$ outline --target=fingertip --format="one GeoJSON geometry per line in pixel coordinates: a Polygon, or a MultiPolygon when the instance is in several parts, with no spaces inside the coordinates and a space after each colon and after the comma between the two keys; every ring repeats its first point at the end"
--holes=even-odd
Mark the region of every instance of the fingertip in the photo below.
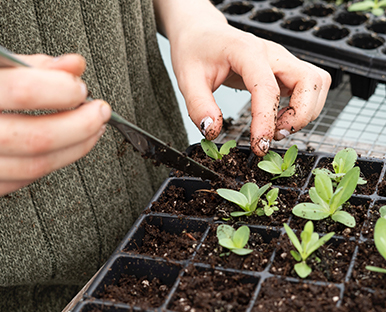
{"type": "Polygon", "coordinates": [[[259,137],[253,137],[255,138],[251,138],[251,148],[255,155],[262,157],[266,155],[268,152],[270,147],[271,141],[269,138],[259,137]]]}
{"type": "Polygon", "coordinates": [[[199,127],[201,132],[205,137],[208,140],[213,140],[218,137],[220,133],[222,128],[223,118],[222,114],[220,114],[214,120],[212,117],[208,116],[204,117],[201,121],[199,127]]]}
{"type": "Polygon", "coordinates": [[[77,76],[81,76],[84,72],[86,68],[86,62],[85,58],[81,55],[77,54],[65,54],[60,56],[59,56],[52,59],[50,64],[49,65],[49,69],[54,69],[66,71],[73,74],[77,76]]]}

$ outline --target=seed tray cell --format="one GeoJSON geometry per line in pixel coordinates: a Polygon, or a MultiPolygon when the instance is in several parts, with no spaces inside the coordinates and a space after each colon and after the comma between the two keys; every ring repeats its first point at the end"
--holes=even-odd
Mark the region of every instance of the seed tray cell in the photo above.
{"type": "Polygon", "coordinates": [[[373,94],[378,81],[386,82],[386,20],[368,13],[354,12],[348,12],[344,4],[338,7],[334,4],[323,1],[314,2],[286,0],[274,1],[270,0],[256,1],[224,0],[215,2],[217,8],[223,12],[230,24],[238,28],[254,34],[259,37],[277,42],[283,45],[300,58],[315,64],[327,70],[333,78],[332,88],[338,86],[342,80],[342,72],[350,73],[351,77],[351,92],[356,96],[367,99],[373,94]]]}
{"type": "MultiPolygon", "coordinates": [[[[314,221],[315,231],[322,235],[332,231],[337,233],[322,247],[317,255],[322,261],[309,262],[313,266],[313,274],[301,280],[293,270],[295,262],[290,255],[291,246],[285,245],[288,238],[282,224],[270,225],[254,225],[249,223],[247,218],[240,220],[225,220],[213,210],[205,214],[186,211],[177,213],[154,210],[160,200],[163,206],[167,206],[167,197],[172,195],[171,208],[182,202],[187,207],[198,201],[207,205],[220,206],[225,202],[213,192],[215,184],[195,178],[185,177],[168,177],[106,264],[96,276],[84,294],[81,301],[74,311],[121,311],[190,311],[214,311],[214,308],[205,309],[206,300],[220,303],[230,311],[262,311],[272,304],[284,304],[296,306],[301,304],[298,300],[305,296],[296,296],[292,291],[311,293],[315,296],[328,297],[324,303],[320,302],[320,310],[316,306],[313,311],[334,311],[345,312],[354,305],[355,299],[350,290],[354,289],[357,294],[363,295],[369,307],[378,307],[380,298],[384,298],[386,277],[364,271],[368,250],[372,247],[371,260],[373,265],[384,267],[381,256],[376,256],[371,232],[376,213],[380,205],[386,202],[386,197],[378,195],[385,173],[384,160],[365,157],[358,157],[358,164],[366,176],[366,170],[373,168],[378,175],[375,191],[368,194],[355,193],[350,200],[351,205],[363,205],[363,215],[357,219],[357,226],[353,229],[342,227],[341,231],[335,231],[333,222],[323,227],[317,226],[314,221]],[[252,258],[265,263],[256,270],[246,256],[242,258],[238,265],[229,265],[231,257],[240,257],[235,255],[223,255],[219,262],[208,261],[211,256],[214,260],[220,252],[227,251],[215,243],[215,230],[218,224],[225,223],[235,226],[247,225],[253,235],[261,235],[261,242],[254,249],[257,254],[252,258]],[[176,260],[166,255],[150,256],[139,251],[143,240],[145,223],[182,237],[191,232],[199,232],[202,237],[197,237],[191,254],[183,260],[176,260]],[[123,302],[118,298],[107,298],[102,294],[109,288],[109,284],[115,285],[128,276],[134,276],[141,281],[125,291],[133,294],[145,291],[155,277],[158,284],[156,289],[161,290],[162,295],[156,295],[156,299],[142,299],[138,302],[123,302]],[[295,287],[281,297],[270,297],[272,288],[281,289],[278,285],[291,285],[295,287]],[[207,289],[218,288],[217,297],[213,297],[207,289]],[[227,290],[226,286],[232,280],[236,280],[237,285],[227,290]],[[244,293],[238,288],[248,283],[248,291],[244,293]],[[189,290],[188,286],[194,284],[193,290],[189,290]],[[145,289],[133,288],[142,285],[145,289]],[[264,244],[264,250],[258,250],[264,244]],[[241,299],[237,303],[235,297],[241,299]]],[[[313,157],[314,162],[306,179],[308,183],[298,187],[279,187],[279,192],[296,191],[297,202],[306,198],[312,176],[311,169],[317,167],[322,160],[333,159],[334,155],[326,153],[310,153],[300,152],[313,157]]],[[[287,222],[298,237],[306,221],[291,214],[287,222]]],[[[249,158],[253,158],[248,147],[238,146],[249,158]]]]}

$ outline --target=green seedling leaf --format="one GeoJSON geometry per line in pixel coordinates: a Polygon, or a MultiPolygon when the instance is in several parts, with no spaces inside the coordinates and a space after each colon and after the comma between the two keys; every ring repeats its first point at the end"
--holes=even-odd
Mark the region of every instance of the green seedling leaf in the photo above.
{"type": "Polygon", "coordinates": [[[383,15],[384,11],[384,9],[380,8],[373,8],[371,12],[372,14],[376,16],[380,16],[383,15]]]}
{"type": "Polygon", "coordinates": [[[348,10],[349,12],[360,11],[367,11],[371,9],[374,5],[373,1],[365,1],[361,2],[355,3],[350,6],[349,6],[348,10]]]}
{"type": "Polygon", "coordinates": [[[248,198],[243,194],[237,191],[229,189],[219,188],[221,189],[217,189],[217,191],[218,195],[227,200],[236,204],[245,210],[249,208],[248,204],[249,204],[248,198]]]}
{"type": "Polygon", "coordinates": [[[359,167],[354,167],[347,172],[340,182],[337,187],[337,191],[335,192],[331,198],[330,205],[331,209],[335,211],[335,210],[348,200],[352,195],[354,192],[357,185],[357,182],[359,177],[360,171],[359,167]],[[342,190],[338,192],[341,188],[342,190]]]}
{"type": "Polygon", "coordinates": [[[368,270],[379,273],[383,273],[386,274],[386,269],[381,268],[373,266],[366,266],[365,268],[368,270]]]}
{"type": "Polygon", "coordinates": [[[379,210],[381,218],[386,218],[386,206],[384,206],[380,207],[380,210],[379,210]]]}
{"type": "Polygon", "coordinates": [[[296,145],[292,145],[287,151],[282,158],[279,154],[273,151],[269,151],[263,158],[263,161],[258,162],[258,167],[263,170],[272,174],[277,175],[277,174],[280,176],[273,177],[272,180],[282,177],[289,177],[294,174],[296,169],[294,163],[296,159],[298,153],[298,149],[296,145]]]}
{"type": "MultiPolygon", "coordinates": [[[[333,188],[331,180],[327,175],[321,172],[317,174],[316,173],[315,182],[315,188],[316,192],[323,201],[324,202],[328,203],[331,198],[333,194],[333,188]]],[[[319,199],[316,203],[320,204],[319,199]]]]}
{"type": "Polygon", "coordinates": [[[312,269],[305,263],[307,262],[302,261],[302,262],[295,264],[294,268],[296,273],[302,278],[306,278],[312,271],[312,269]]]}
{"type": "Polygon", "coordinates": [[[336,211],[331,217],[335,222],[339,222],[351,228],[355,227],[356,223],[355,218],[347,212],[343,211],[336,211]]]}
{"type": "Polygon", "coordinates": [[[357,154],[354,149],[351,148],[347,148],[340,151],[336,154],[332,163],[335,173],[346,173],[352,168],[353,168],[357,159],[357,154]]]}
{"type": "Polygon", "coordinates": [[[324,207],[317,204],[311,203],[300,203],[295,206],[292,211],[293,214],[299,217],[310,220],[321,220],[326,218],[330,216],[330,211],[325,209],[324,207]]]}
{"type": "Polygon", "coordinates": [[[229,154],[231,148],[235,147],[236,146],[236,142],[235,140],[231,140],[223,144],[219,151],[217,145],[213,142],[209,140],[205,139],[201,139],[201,146],[206,155],[216,160],[221,159],[222,159],[223,155],[225,155],[229,154]]]}
{"type": "Polygon", "coordinates": [[[297,274],[302,278],[307,277],[313,270],[307,265],[306,261],[308,257],[320,247],[328,241],[336,233],[332,232],[327,234],[319,239],[319,235],[313,232],[314,228],[312,221],[308,221],[305,225],[303,230],[300,235],[302,241],[301,244],[297,237],[292,230],[287,224],[283,224],[283,225],[288,236],[294,246],[297,250],[297,252],[292,250],[290,252],[294,259],[300,263],[295,264],[294,268],[297,274]]]}
{"type": "Polygon", "coordinates": [[[222,155],[228,155],[230,151],[230,149],[236,147],[237,144],[235,140],[230,140],[228,141],[221,146],[219,153],[222,155]]]}
{"type": "Polygon", "coordinates": [[[259,191],[259,187],[254,183],[246,183],[241,187],[240,192],[242,194],[246,197],[248,202],[251,203],[254,201],[255,201],[255,194],[259,191]]]}
{"type": "Polygon", "coordinates": [[[242,226],[238,229],[234,231],[234,228],[226,224],[222,224],[217,227],[216,234],[220,245],[239,255],[246,255],[252,252],[253,250],[245,248],[244,247],[247,243],[249,239],[250,231],[247,226],[242,226]]]}
{"type": "Polygon", "coordinates": [[[374,242],[378,251],[386,261],[386,218],[382,217],[377,220],[374,230],[374,242]]]}

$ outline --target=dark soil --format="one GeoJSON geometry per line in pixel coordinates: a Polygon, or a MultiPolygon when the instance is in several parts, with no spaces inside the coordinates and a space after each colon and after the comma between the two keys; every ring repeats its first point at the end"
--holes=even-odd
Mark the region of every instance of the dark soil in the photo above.
{"type": "MultiPolygon", "coordinates": [[[[335,242],[331,240],[321,247],[312,255],[307,260],[307,264],[312,268],[312,272],[306,279],[328,282],[343,282],[349,267],[355,247],[355,242],[342,240],[335,242]],[[318,262],[315,257],[317,257],[322,261],[318,262]]],[[[278,243],[279,243],[274,261],[272,266],[270,269],[271,273],[299,278],[297,274],[294,270],[294,265],[297,263],[289,252],[295,249],[286,235],[279,238],[278,243]]]]}
{"type": "MultiPolygon", "coordinates": [[[[386,274],[378,273],[370,271],[365,268],[368,265],[384,268],[386,269],[386,260],[380,255],[372,241],[367,242],[359,244],[358,248],[358,252],[351,278],[352,281],[363,287],[368,287],[374,289],[379,289],[386,290],[386,274]]],[[[386,298],[385,300],[385,307],[386,309],[386,298]]]]}
{"type": "Polygon", "coordinates": [[[375,204],[370,210],[369,208],[368,218],[364,225],[363,229],[362,230],[362,235],[366,238],[368,238],[373,239],[374,233],[374,229],[376,221],[379,219],[380,215],[379,211],[380,207],[381,207],[386,204],[386,203],[380,201],[375,204]]]}
{"type": "Polygon", "coordinates": [[[214,192],[208,192],[207,190],[203,190],[195,192],[192,199],[187,202],[184,188],[171,185],[159,198],[158,200],[152,203],[151,211],[165,213],[190,216],[205,217],[213,217],[216,213],[218,205],[224,200],[214,192]]]}
{"type": "Polygon", "coordinates": [[[261,291],[251,312],[268,312],[272,311],[279,312],[298,312],[302,311],[309,312],[332,311],[336,308],[336,303],[339,299],[339,294],[340,290],[332,284],[325,286],[320,286],[304,283],[293,283],[277,278],[269,278],[263,282],[261,291]]]}
{"type": "MultiPolygon", "coordinates": [[[[352,228],[347,227],[341,223],[333,221],[330,217],[321,220],[313,221],[314,225],[314,231],[320,233],[324,233],[335,232],[335,235],[350,237],[354,236],[355,237],[359,238],[360,233],[363,225],[367,218],[367,214],[370,203],[365,199],[352,199],[353,203],[348,202],[343,205],[343,210],[351,214],[355,218],[356,222],[356,226],[352,228]],[[364,201],[364,204],[360,204],[361,201],[364,201]],[[358,204],[355,203],[355,200],[357,200],[358,204]]],[[[293,216],[290,223],[290,227],[293,229],[303,230],[304,226],[308,220],[295,216],[293,216]]],[[[310,202],[308,194],[300,197],[299,203],[306,202],[310,202]]]]}
{"type": "Polygon", "coordinates": [[[142,246],[138,247],[134,252],[145,255],[163,257],[172,260],[186,260],[192,256],[202,235],[202,232],[192,232],[184,231],[178,234],[171,233],[167,231],[161,231],[159,227],[156,225],[149,224],[145,222],[144,226],[145,230],[145,234],[142,242],[142,246]]]}
{"type": "Polygon", "coordinates": [[[378,190],[377,192],[379,196],[386,197],[386,181],[383,179],[378,186],[378,190]]]}
{"type": "Polygon", "coordinates": [[[218,244],[218,240],[216,234],[216,229],[218,225],[215,225],[210,231],[194,259],[195,262],[199,262],[209,264],[214,268],[215,266],[241,270],[260,271],[264,270],[268,263],[276,246],[271,243],[267,240],[264,240],[263,237],[252,229],[250,234],[250,238],[246,247],[254,250],[252,253],[246,256],[240,256],[230,252],[228,256],[223,253],[229,253],[228,249],[224,248],[218,244]]]}
{"type": "Polygon", "coordinates": [[[101,294],[100,298],[114,302],[128,303],[128,304],[137,306],[143,309],[152,308],[161,306],[169,292],[169,286],[162,284],[158,279],[148,280],[147,277],[138,278],[134,276],[123,275],[116,285],[110,285],[106,287],[104,292],[101,294]]]}
{"type": "Polygon", "coordinates": [[[177,290],[170,303],[168,309],[175,311],[228,311],[245,311],[249,303],[258,282],[257,278],[248,277],[242,274],[231,274],[216,270],[206,270],[202,271],[192,265],[185,270],[185,274],[182,278],[177,290]]]}

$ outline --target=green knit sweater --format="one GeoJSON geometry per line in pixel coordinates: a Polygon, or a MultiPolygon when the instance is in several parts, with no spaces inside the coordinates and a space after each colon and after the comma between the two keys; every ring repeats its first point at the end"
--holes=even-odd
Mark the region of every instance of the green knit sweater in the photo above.
{"type": "MultiPolygon", "coordinates": [[[[16,192],[0,198],[0,311],[60,311],[85,282],[98,270],[109,257],[166,176],[168,169],[154,166],[149,162],[142,159],[114,128],[108,126],[107,131],[89,154],[75,163],[55,172],[16,192]]],[[[81,53],[87,59],[87,69],[83,77],[94,98],[102,98],[109,102],[114,110],[137,125],[181,150],[187,148],[187,139],[181,116],[157,45],[155,19],[151,0],[0,0],[0,44],[15,52],[24,54],[43,53],[58,55],[71,52],[81,53]]]]}

